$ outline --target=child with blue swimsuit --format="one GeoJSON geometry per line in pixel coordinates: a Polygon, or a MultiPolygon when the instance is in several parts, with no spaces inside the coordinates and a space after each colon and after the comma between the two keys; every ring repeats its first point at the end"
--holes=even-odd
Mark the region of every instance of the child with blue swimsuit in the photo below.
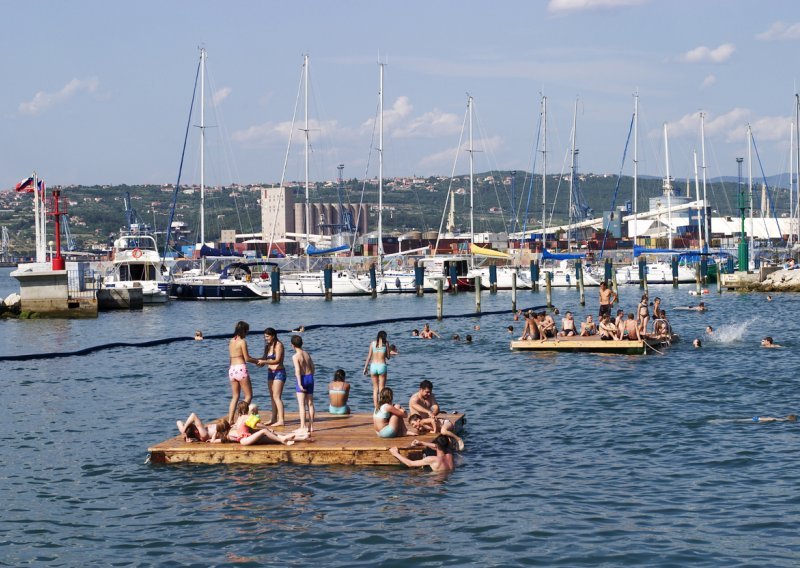
{"type": "Polygon", "coordinates": [[[391,357],[391,353],[388,349],[387,333],[381,329],[378,333],[375,341],[371,342],[364,366],[364,374],[371,377],[373,389],[373,405],[376,410],[378,407],[378,395],[385,388],[387,377],[387,365],[388,361],[391,357]]]}
{"type": "Polygon", "coordinates": [[[346,382],[346,375],[344,369],[339,369],[335,371],[333,380],[329,385],[329,413],[336,415],[350,415],[350,408],[347,404],[350,388],[350,384],[346,382]]]}
{"type": "Polygon", "coordinates": [[[405,410],[399,405],[393,403],[393,390],[387,387],[381,390],[379,398],[379,406],[373,415],[373,420],[375,429],[378,436],[382,438],[391,438],[405,436],[407,432],[404,420],[406,416],[405,410]]]}
{"type": "Polygon", "coordinates": [[[303,340],[298,334],[291,337],[291,344],[295,351],[292,360],[294,365],[296,380],[296,393],[298,402],[300,418],[300,431],[313,432],[313,424],[315,415],[315,411],[313,402],[314,382],[314,375],[315,369],[313,361],[310,356],[303,348],[303,340]],[[306,417],[308,413],[308,425],[306,422],[306,417]]]}

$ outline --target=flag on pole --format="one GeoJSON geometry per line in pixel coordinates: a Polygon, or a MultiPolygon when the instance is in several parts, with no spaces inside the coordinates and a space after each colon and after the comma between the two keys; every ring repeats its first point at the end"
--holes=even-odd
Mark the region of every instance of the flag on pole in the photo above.
{"type": "Polygon", "coordinates": [[[15,187],[16,192],[25,192],[29,193],[34,192],[34,180],[33,175],[29,177],[24,179],[17,183],[15,187]]]}
{"type": "Polygon", "coordinates": [[[46,199],[46,186],[45,182],[41,179],[37,179],[37,184],[39,193],[39,197],[43,203],[46,199]]]}

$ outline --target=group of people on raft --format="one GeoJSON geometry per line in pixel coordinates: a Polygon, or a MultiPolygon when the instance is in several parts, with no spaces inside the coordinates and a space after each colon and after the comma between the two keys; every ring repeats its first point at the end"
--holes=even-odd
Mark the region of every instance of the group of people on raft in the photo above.
{"type": "Polygon", "coordinates": [[[595,322],[592,315],[587,315],[579,329],[571,311],[567,311],[561,321],[561,330],[557,325],[553,315],[559,315],[558,309],[554,310],[552,315],[545,312],[535,312],[528,310],[525,314],[519,313],[515,318],[524,317],[525,326],[520,340],[534,340],[545,341],[549,338],[582,336],[587,337],[597,336],[601,340],[609,340],[613,341],[626,340],[658,339],[671,337],[671,328],[665,311],[661,307],[661,300],[657,296],[651,303],[647,294],[643,295],[635,310],[628,313],[621,309],[617,310],[616,317],[612,320],[612,307],[618,296],[602,282],[600,288],[600,307],[598,316],[599,322],[595,322]],[[651,306],[653,315],[651,321],[651,306]]]}
{"type": "MultiPolygon", "coordinates": [[[[230,362],[228,374],[231,391],[228,417],[206,425],[194,412],[184,421],[177,421],[178,429],[186,442],[232,442],[246,445],[275,442],[289,446],[298,441],[313,441],[315,410],[314,402],[315,370],[313,359],[303,347],[303,338],[294,334],[290,340],[300,420],[299,428],[289,433],[276,432],[275,427],[285,426],[285,409],[282,399],[283,390],[288,378],[284,364],[285,350],[274,327],[264,330],[264,352],[258,359],[250,355],[246,340],[250,328],[248,322],[238,321],[228,346],[230,362]],[[262,421],[257,405],[252,403],[253,391],[247,363],[267,368],[267,381],[271,406],[270,421],[262,421]]],[[[455,434],[453,421],[443,416],[433,392],[433,384],[428,380],[421,381],[418,391],[410,397],[408,411],[395,403],[393,390],[386,386],[388,362],[397,351],[389,346],[386,331],[379,331],[375,340],[370,343],[363,371],[372,380],[373,402],[373,421],[377,437],[392,438],[410,435],[437,434],[432,443],[414,440],[412,446],[424,446],[436,453],[417,460],[409,460],[395,448],[388,450],[401,462],[409,466],[429,466],[437,472],[454,469],[453,448],[463,449],[463,441],[455,434]]],[[[350,415],[348,401],[351,386],[343,369],[337,369],[328,387],[329,413],[333,415],[350,415]]]]}

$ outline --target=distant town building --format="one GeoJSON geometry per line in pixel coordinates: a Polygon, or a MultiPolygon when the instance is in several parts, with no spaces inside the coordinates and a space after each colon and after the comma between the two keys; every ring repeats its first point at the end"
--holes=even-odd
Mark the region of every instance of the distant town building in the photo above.
{"type": "Polygon", "coordinates": [[[273,187],[261,189],[261,222],[263,238],[269,240],[271,236],[275,239],[286,239],[286,233],[295,233],[295,206],[293,190],[285,187],[273,187]]]}

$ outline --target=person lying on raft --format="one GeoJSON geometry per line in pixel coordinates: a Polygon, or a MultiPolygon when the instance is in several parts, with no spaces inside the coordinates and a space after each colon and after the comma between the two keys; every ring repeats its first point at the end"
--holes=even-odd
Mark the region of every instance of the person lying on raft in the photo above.
{"type": "Polygon", "coordinates": [[[420,445],[436,450],[436,455],[423,457],[421,460],[411,460],[400,454],[399,450],[396,446],[389,449],[390,453],[403,464],[409,467],[423,467],[428,466],[435,472],[447,472],[455,470],[455,461],[451,452],[448,438],[443,435],[439,435],[430,443],[414,440],[411,445],[416,446],[420,445]]]}
{"type": "Polygon", "coordinates": [[[464,443],[462,439],[454,433],[454,426],[451,420],[444,418],[431,417],[423,418],[418,414],[412,414],[408,420],[410,425],[419,435],[429,433],[439,434],[444,435],[452,439],[459,451],[463,451],[464,447],[464,443]]]}
{"type": "MultiPolygon", "coordinates": [[[[263,443],[268,443],[272,441],[286,445],[291,445],[300,440],[309,440],[308,433],[298,433],[280,434],[268,428],[264,427],[256,428],[262,425],[259,415],[251,412],[250,414],[242,414],[237,420],[235,425],[231,427],[224,441],[237,442],[242,445],[251,445],[263,443]]],[[[257,412],[257,406],[254,410],[257,412]]]]}
{"type": "Polygon", "coordinates": [[[213,423],[205,425],[195,413],[191,413],[185,422],[178,420],[176,423],[178,429],[183,437],[185,442],[201,442],[218,443],[222,442],[230,429],[230,424],[226,419],[222,419],[219,423],[213,423]]]}

